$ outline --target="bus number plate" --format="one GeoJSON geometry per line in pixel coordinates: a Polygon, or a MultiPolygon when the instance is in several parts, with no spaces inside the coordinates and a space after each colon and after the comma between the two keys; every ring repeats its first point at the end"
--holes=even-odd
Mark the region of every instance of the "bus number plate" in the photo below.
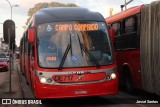
{"type": "Polygon", "coordinates": [[[86,90],[77,90],[76,89],[75,94],[87,94],[89,92],[86,90]]]}
{"type": "Polygon", "coordinates": [[[81,82],[85,82],[96,81],[103,80],[105,77],[105,73],[103,72],[99,73],[91,74],[83,74],[77,75],[79,74],[67,75],[55,75],[52,77],[55,82],[62,83],[66,83],[81,82]]]}
{"type": "Polygon", "coordinates": [[[75,77],[76,79],[75,75],[56,75],[52,77],[55,82],[60,82],[58,83],[67,82],[65,83],[70,82],[71,82],[75,81],[75,77]]]}

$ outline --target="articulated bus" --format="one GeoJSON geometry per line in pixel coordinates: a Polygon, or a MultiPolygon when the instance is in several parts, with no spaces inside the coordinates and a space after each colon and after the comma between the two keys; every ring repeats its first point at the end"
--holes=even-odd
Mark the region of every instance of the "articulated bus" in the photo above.
{"type": "Polygon", "coordinates": [[[22,72],[26,77],[27,82],[31,87],[34,94],[36,98],[67,98],[72,97],[93,96],[97,96],[118,94],[118,75],[115,57],[107,25],[105,20],[100,13],[94,12],[89,11],[88,9],[76,7],[65,7],[61,8],[45,8],[40,10],[34,14],[26,30],[25,31],[20,43],[20,67],[22,72]]]}
{"type": "Polygon", "coordinates": [[[114,29],[115,33],[115,37],[111,37],[113,41],[114,47],[116,52],[117,64],[119,72],[119,76],[120,82],[121,85],[125,86],[126,91],[130,92],[134,92],[134,89],[143,90],[160,95],[160,90],[159,85],[160,87],[159,78],[160,76],[158,72],[159,72],[159,57],[160,57],[158,53],[159,47],[159,43],[158,39],[159,33],[156,32],[160,32],[158,28],[159,24],[159,17],[157,13],[159,12],[158,7],[159,5],[160,7],[160,2],[157,1],[150,4],[143,5],[132,7],[107,18],[106,17],[106,22],[108,23],[110,28],[114,29]]]}
{"type": "Polygon", "coordinates": [[[140,29],[140,14],[141,6],[135,6],[137,7],[133,7],[114,15],[107,18],[106,17],[106,21],[109,25],[109,27],[113,28],[115,32],[115,36],[113,37],[111,37],[113,41],[114,47],[116,51],[117,64],[119,69],[119,74],[120,84],[124,85],[126,90],[129,92],[132,92],[134,87],[138,89],[141,89],[142,87],[142,82],[140,68],[140,52],[139,48],[140,39],[139,41],[140,29]]]}

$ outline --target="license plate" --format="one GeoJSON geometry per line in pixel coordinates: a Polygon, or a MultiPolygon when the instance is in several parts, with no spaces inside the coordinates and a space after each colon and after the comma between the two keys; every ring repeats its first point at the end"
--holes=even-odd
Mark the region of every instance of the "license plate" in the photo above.
{"type": "Polygon", "coordinates": [[[78,75],[78,74],[64,75],[55,75],[52,77],[55,82],[62,83],[69,83],[73,82],[71,83],[76,82],[88,82],[102,80],[105,78],[105,73],[103,72],[99,73],[87,74],[82,74],[78,75]]]}
{"type": "Polygon", "coordinates": [[[76,89],[75,94],[88,94],[88,91],[86,90],[77,90],[76,89]]]}

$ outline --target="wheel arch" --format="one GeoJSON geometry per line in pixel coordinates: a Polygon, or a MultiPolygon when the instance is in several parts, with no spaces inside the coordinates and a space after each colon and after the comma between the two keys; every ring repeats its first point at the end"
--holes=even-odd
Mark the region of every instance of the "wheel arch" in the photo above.
{"type": "Polygon", "coordinates": [[[124,73],[124,74],[130,76],[133,83],[133,74],[132,70],[133,72],[131,65],[127,64],[129,63],[125,63],[122,65],[122,69],[124,73]]]}

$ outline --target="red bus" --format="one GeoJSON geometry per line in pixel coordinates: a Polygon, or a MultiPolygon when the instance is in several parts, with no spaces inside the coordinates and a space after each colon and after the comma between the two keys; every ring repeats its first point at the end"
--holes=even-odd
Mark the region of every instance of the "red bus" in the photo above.
{"type": "Polygon", "coordinates": [[[93,96],[112,95],[118,93],[118,75],[116,67],[116,62],[107,26],[105,20],[102,15],[96,12],[92,12],[87,9],[77,7],[73,8],[67,7],[65,8],[45,8],[41,10],[34,14],[26,30],[25,31],[20,43],[20,67],[23,74],[25,74],[27,82],[32,88],[32,92],[33,91],[36,98],[66,98],[70,97],[93,96]]]}
{"type": "Polygon", "coordinates": [[[140,62],[139,37],[140,33],[138,29],[140,29],[140,11],[142,6],[137,6],[128,9],[117,14],[107,18],[106,20],[110,27],[114,29],[115,33],[115,37],[111,37],[114,38],[113,43],[116,51],[117,65],[119,70],[119,74],[120,84],[124,85],[127,91],[129,92],[133,91],[133,87],[139,89],[143,88],[142,87],[142,82],[140,68],[140,62]],[[131,30],[126,31],[124,30],[128,28],[128,29],[131,28],[131,30]]]}
{"type": "Polygon", "coordinates": [[[157,5],[158,7],[157,2],[155,2],[147,5],[143,5],[132,7],[124,11],[118,13],[114,15],[107,18],[106,17],[106,22],[108,23],[110,27],[114,29],[115,33],[115,37],[114,35],[113,40],[114,47],[116,51],[117,65],[118,66],[120,83],[121,85],[125,86],[126,91],[130,92],[134,92],[134,89],[138,89],[142,90],[142,89],[148,92],[155,93],[160,95],[159,85],[159,82],[155,82],[155,81],[159,81],[158,79],[160,75],[158,75],[159,70],[158,69],[159,65],[155,64],[155,63],[157,63],[155,59],[156,57],[157,61],[160,56],[159,56],[158,52],[155,51],[160,49],[154,45],[152,44],[158,43],[160,42],[156,42],[156,36],[158,36],[158,32],[156,35],[156,31],[159,32],[157,28],[158,24],[152,22],[157,22],[153,19],[158,19],[158,15],[156,15],[158,11],[158,9],[156,12],[157,5]],[[151,41],[154,39],[155,37],[155,41],[151,41]],[[156,62],[154,63],[153,63],[151,61],[156,62]]]}

